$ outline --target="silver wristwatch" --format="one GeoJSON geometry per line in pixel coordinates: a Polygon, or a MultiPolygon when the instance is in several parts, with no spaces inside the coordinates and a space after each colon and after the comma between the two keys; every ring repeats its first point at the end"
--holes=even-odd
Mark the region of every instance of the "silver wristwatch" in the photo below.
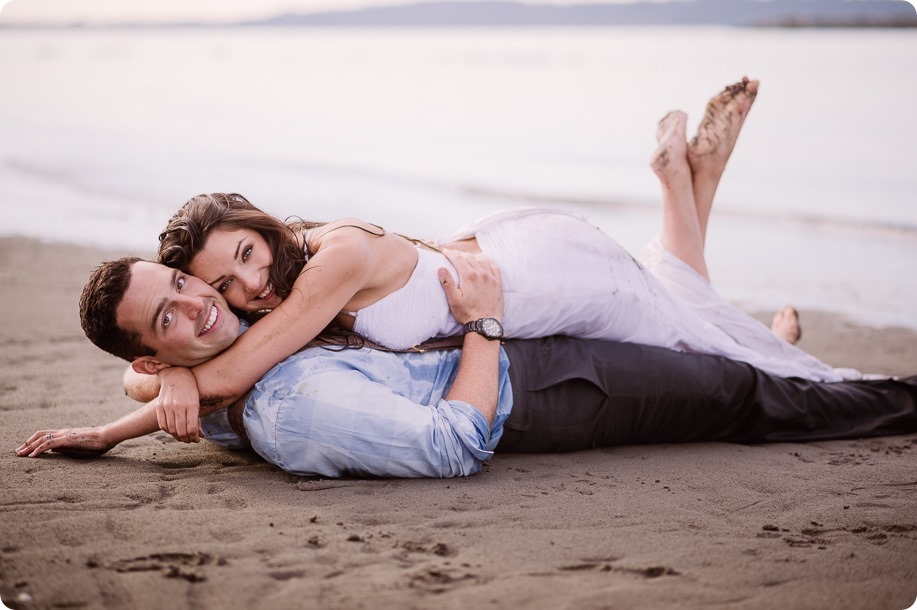
{"type": "Polygon", "coordinates": [[[487,317],[468,322],[463,327],[465,334],[472,332],[476,332],[490,340],[502,339],[504,335],[502,324],[497,319],[490,317],[487,317]]]}

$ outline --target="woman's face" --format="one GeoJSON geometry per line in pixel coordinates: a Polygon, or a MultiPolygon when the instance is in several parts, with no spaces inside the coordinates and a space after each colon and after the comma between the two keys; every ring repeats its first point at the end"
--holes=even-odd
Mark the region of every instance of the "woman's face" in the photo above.
{"type": "Polygon", "coordinates": [[[256,231],[249,229],[237,229],[229,230],[217,229],[212,232],[203,249],[190,261],[189,272],[204,281],[221,293],[229,304],[237,309],[250,312],[278,306],[282,299],[277,296],[269,277],[269,271],[273,261],[273,255],[265,239],[256,231]]]}

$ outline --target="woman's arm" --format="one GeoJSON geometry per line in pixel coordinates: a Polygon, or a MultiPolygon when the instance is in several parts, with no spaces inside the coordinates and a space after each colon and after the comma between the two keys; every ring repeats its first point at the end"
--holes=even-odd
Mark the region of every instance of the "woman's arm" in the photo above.
{"type": "Polygon", "coordinates": [[[355,227],[345,226],[333,231],[326,231],[313,246],[316,251],[294,284],[291,292],[281,304],[246,332],[227,350],[215,358],[193,369],[203,405],[226,406],[250,389],[270,368],[298,350],[314,338],[350,303],[368,294],[378,298],[398,287],[398,278],[408,279],[416,259],[416,253],[410,244],[394,234],[374,235],[355,227]]]}

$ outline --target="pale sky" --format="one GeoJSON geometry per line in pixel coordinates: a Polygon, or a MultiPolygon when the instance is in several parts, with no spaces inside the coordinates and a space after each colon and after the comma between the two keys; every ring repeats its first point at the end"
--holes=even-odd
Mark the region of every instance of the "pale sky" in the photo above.
{"type": "MultiPolygon", "coordinates": [[[[75,21],[90,23],[199,20],[204,21],[236,21],[241,19],[266,17],[285,12],[303,13],[323,11],[343,10],[366,7],[414,3],[418,0],[11,0],[0,0],[0,21],[7,23],[69,23],[75,21]]],[[[538,4],[617,3],[633,0],[534,0],[538,4]]]]}

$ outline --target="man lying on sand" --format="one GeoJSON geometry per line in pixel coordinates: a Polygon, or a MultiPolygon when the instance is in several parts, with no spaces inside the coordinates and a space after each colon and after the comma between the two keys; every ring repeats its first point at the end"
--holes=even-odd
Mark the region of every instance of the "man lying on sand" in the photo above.
{"type": "MultiPolygon", "coordinates": [[[[745,443],[808,441],[899,434],[917,431],[917,377],[825,383],[774,377],[745,364],[714,356],[684,353],[632,344],[558,337],[500,342],[471,331],[461,339],[461,348],[396,354],[367,347],[331,350],[312,345],[270,369],[245,398],[228,410],[205,406],[204,437],[224,443],[247,441],[264,459],[293,474],[330,476],[447,477],[474,474],[494,452],[561,452],[624,444],[717,441],[745,443]]],[[[84,293],[84,325],[137,348],[131,360],[143,358],[161,368],[214,356],[234,341],[240,324],[219,293],[197,278],[151,262],[123,258],[98,267],[84,293]],[[150,323],[152,315],[166,305],[176,316],[167,333],[150,323]],[[202,336],[201,327],[212,318],[216,307],[218,326],[202,336]]],[[[157,400],[103,427],[37,431],[16,453],[33,458],[47,451],[101,455],[123,440],[158,431],[157,400]]],[[[453,314],[459,321],[503,316],[502,288],[499,272],[481,256],[456,259],[462,290],[447,280],[444,285],[453,314]]],[[[144,390],[155,396],[159,388],[144,390]]]]}

